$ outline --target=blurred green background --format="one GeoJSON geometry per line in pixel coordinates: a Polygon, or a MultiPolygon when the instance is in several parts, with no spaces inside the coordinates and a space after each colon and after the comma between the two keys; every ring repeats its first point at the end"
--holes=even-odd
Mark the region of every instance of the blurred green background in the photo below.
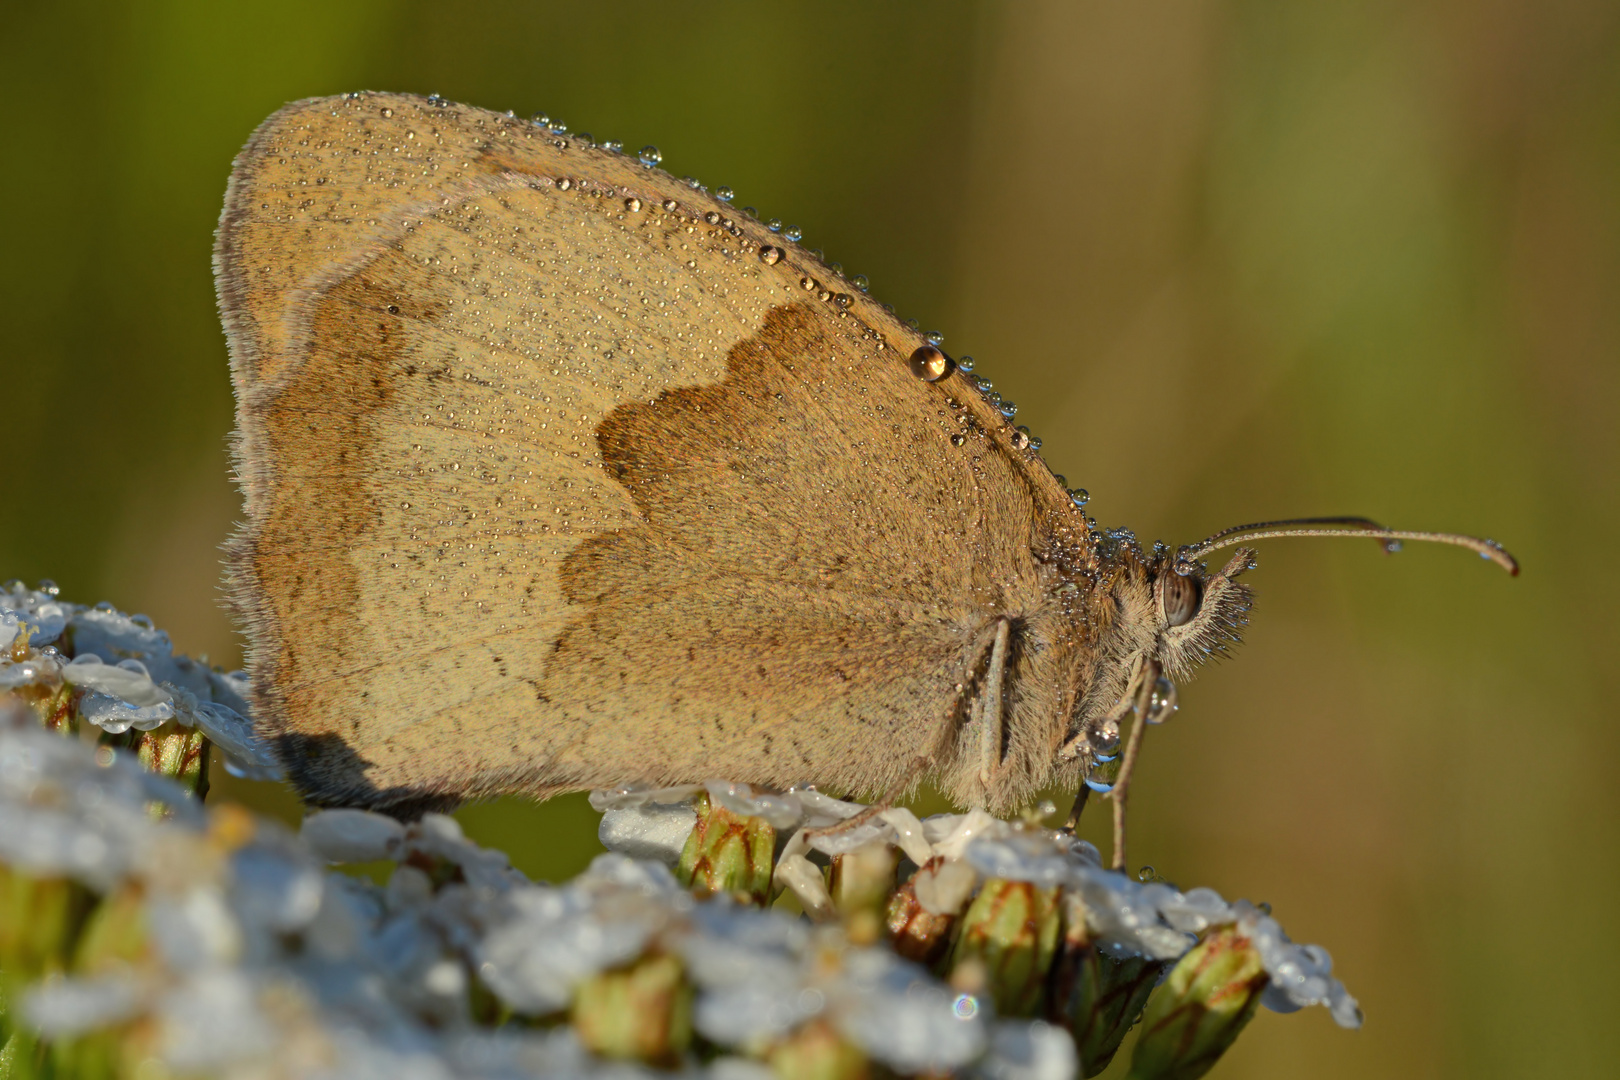
{"type": "MultiPolygon", "coordinates": [[[[1181,715],[1149,737],[1136,798],[1133,858],[1177,882],[1270,901],[1295,938],[1326,943],[1370,1018],[1362,1033],[1340,1033],[1322,1012],[1262,1017],[1217,1071],[1218,1077],[1611,1077],[1620,1059],[1617,652],[1620,419],[1620,4],[1590,0],[1335,0],[1248,2],[553,4],[169,2],[5,4],[0,31],[6,154],[0,169],[0,382],[8,443],[0,476],[0,576],[57,579],[66,598],[148,612],[187,650],[235,665],[240,646],[218,604],[218,548],[239,509],[224,455],[232,405],[208,259],[230,159],[258,121],[287,100],[362,88],[432,92],[494,109],[543,110],[599,137],[662,147],[666,164],[804,228],[807,243],[873,280],[873,292],[977,359],[1105,523],[1180,542],[1244,521],[1299,514],[1364,513],[1406,527],[1480,531],[1505,541],[1527,567],[1517,581],[1451,548],[1382,557],[1370,542],[1281,541],[1262,550],[1256,622],[1238,658],[1183,689],[1181,715]]],[[[595,851],[594,818],[579,798],[464,810],[469,829],[542,877],[574,872],[595,851]]],[[[292,800],[273,788],[223,784],[231,795],[295,816],[292,800]]]]}

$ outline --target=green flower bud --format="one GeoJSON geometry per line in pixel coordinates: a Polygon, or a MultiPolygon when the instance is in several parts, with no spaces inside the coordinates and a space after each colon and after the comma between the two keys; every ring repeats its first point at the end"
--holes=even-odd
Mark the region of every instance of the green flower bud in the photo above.
{"type": "MultiPolygon", "coordinates": [[[[73,687],[63,684],[53,687],[37,684],[29,684],[10,689],[7,694],[11,699],[23,702],[32,710],[46,729],[60,733],[77,734],[80,719],[77,704],[81,696],[73,687]]],[[[28,657],[25,649],[24,655],[16,659],[22,660],[28,657]]]]}
{"type": "Polygon", "coordinates": [[[951,960],[953,972],[976,967],[982,968],[986,988],[1001,1016],[1032,1016],[1038,1012],[1049,968],[1056,949],[1060,926],[1058,889],[998,878],[987,879],[964,915],[951,960]]]}
{"type": "Polygon", "coordinates": [[[689,888],[708,893],[727,893],[742,901],[764,906],[770,900],[774,857],[775,829],[760,817],[742,817],[711,801],[707,793],[698,795],[696,802],[698,819],[685,845],[676,869],[676,878],[689,888]]]}
{"type": "Polygon", "coordinates": [[[773,1072],[783,1080],[865,1080],[873,1071],[863,1052],[847,1041],[825,1020],[817,1020],[803,1026],[768,1051],[766,1059],[773,1072]]]}
{"type": "Polygon", "coordinates": [[[1067,1025],[1075,1041],[1083,1077],[1093,1077],[1104,1071],[1114,1058],[1126,1034],[1137,1023],[1166,963],[1143,957],[1117,958],[1087,942],[1076,946],[1065,945],[1054,972],[1054,1018],[1067,1025]]]}
{"type": "Polygon", "coordinates": [[[73,967],[78,974],[95,974],[108,970],[135,966],[146,960],[150,952],[147,922],[147,897],[140,885],[126,884],[106,896],[90,913],[76,944],[73,967]]]}
{"type": "Polygon", "coordinates": [[[829,891],[843,918],[846,934],[853,944],[872,945],[881,935],[886,904],[894,890],[897,861],[895,850],[883,841],[875,841],[832,859],[829,891]]]}
{"type": "Polygon", "coordinates": [[[633,1060],[669,1067],[676,1065],[692,1040],[692,990],[676,957],[657,953],[643,957],[626,968],[599,973],[579,984],[571,1010],[571,1022],[583,1045],[602,1057],[633,1060]]]}
{"type": "Polygon", "coordinates": [[[83,886],[65,878],[36,878],[11,867],[0,864],[0,977],[11,991],[48,973],[68,969],[70,953],[87,916],[96,903],[96,897],[83,886]]]}
{"type": "Polygon", "coordinates": [[[210,742],[200,730],[169,721],[153,731],[135,733],[131,748],[145,767],[151,771],[174,780],[189,790],[200,800],[204,799],[209,788],[208,765],[210,742]]]}
{"type": "Polygon", "coordinates": [[[1268,981],[1259,952],[1235,926],[1222,926],[1211,930],[1204,940],[1182,957],[1149,1002],[1143,1018],[1143,1029],[1134,1051],[1130,1080],[1195,1080],[1207,1073],[1235,1040],[1252,1017],[1268,981]]]}
{"type": "MultiPolygon", "coordinates": [[[[142,1060],[150,1058],[150,1053],[142,1053],[141,1039],[132,1037],[128,1026],[116,1029],[90,1032],[76,1038],[50,1041],[46,1047],[49,1074],[86,1080],[108,1080],[135,1075],[142,1060]]],[[[18,1076],[29,1075],[19,1072],[18,1076]]]]}

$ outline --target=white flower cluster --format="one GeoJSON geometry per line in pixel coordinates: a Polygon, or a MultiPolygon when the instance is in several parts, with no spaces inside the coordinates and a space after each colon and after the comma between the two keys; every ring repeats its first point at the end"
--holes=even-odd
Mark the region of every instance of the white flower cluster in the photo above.
{"type": "Polygon", "coordinates": [[[843,831],[817,835],[813,830],[851,818],[866,808],[809,790],[774,793],[753,791],[748,785],[713,781],[703,786],[592,793],[593,806],[605,812],[599,836],[608,848],[674,864],[696,817],[688,802],[699,790],[738,815],[762,817],[778,829],[797,829],[777,860],[777,883],[795,890],[810,915],[833,913],[821,876],[802,857],[807,847],[840,856],[876,840],[897,846],[921,869],[940,856],[947,864],[926,869],[917,880],[919,902],[935,913],[957,914],[982,876],[1064,888],[1067,902],[1076,906],[1094,940],[1119,956],[1138,955],[1164,961],[1179,958],[1211,927],[1236,924],[1254,943],[1271,980],[1261,1002],[1277,1012],[1291,1012],[1307,1005],[1325,1004],[1341,1027],[1360,1027],[1362,1017],[1355,1000],[1331,974],[1331,957],[1321,946],[1293,944],[1275,920],[1247,901],[1228,902],[1212,889],[1196,888],[1184,893],[1161,881],[1141,882],[1102,867],[1096,847],[1062,832],[997,820],[981,811],[937,815],[921,821],[905,808],[884,809],[873,821],[843,831]]]}
{"type": "Polygon", "coordinates": [[[738,1052],[698,1070],[733,1080],[766,1076],[763,1066],[747,1057],[809,1021],[825,1022],[875,1061],[900,1072],[945,1071],[1020,1080],[1069,1080],[1077,1066],[1070,1036],[1039,1021],[996,1021],[985,1007],[883,948],[853,946],[839,929],[736,905],[723,897],[697,902],[662,865],[609,852],[577,879],[559,886],[529,882],[499,853],[467,842],[452,819],[431,814],[410,827],[364,810],[334,810],[311,815],[299,836],[228,806],[205,812],[179,788],[143,771],[129,755],[20,725],[0,728],[0,861],[37,876],[68,876],[104,892],[133,891],[152,939],[151,961],[102,973],[49,979],[21,997],[21,1014],[39,1033],[60,1039],[138,1018],[154,1033],[154,1052],[170,1070],[225,1076],[515,1077],[545,1075],[669,1075],[592,1057],[568,1025],[483,1027],[471,1013],[474,979],[515,1015],[543,1020],[568,1010],[582,981],[644,955],[678,955],[696,989],[693,1025],[709,1042],[738,1052]],[[385,886],[326,869],[329,862],[383,860],[397,863],[385,886]],[[174,808],[165,818],[148,813],[153,800],[174,808]]]}
{"type": "Polygon", "coordinates": [[[58,600],[56,585],[44,581],[36,590],[14,580],[0,587],[0,690],[31,686],[55,689],[64,685],[85,692],[78,711],[87,721],[110,733],[152,730],[172,720],[186,727],[198,727],[221,750],[231,771],[257,779],[279,779],[280,769],[268,749],[254,737],[245,698],[248,684],[245,672],[220,673],[204,662],[174,653],[168,634],[143,615],[126,615],[107,603],[89,607],[58,600]]]}
{"type": "Polygon", "coordinates": [[[1255,945],[1270,980],[1261,1002],[1273,1011],[1292,1012],[1308,1005],[1326,1005],[1341,1028],[1360,1028],[1363,1019],[1357,1002],[1331,973],[1332,959],[1322,946],[1294,944],[1270,915],[1248,901],[1227,902],[1214,890],[1202,887],[1183,892],[1161,881],[1139,882],[1118,871],[1103,870],[1091,845],[1069,843],[1062,834],[1033,830],[1016,831],[1003,824],[1003,831],[977,839],[966,849],[966,860],[982,873],[1008,879],[1063,886],[1068,901],[1079,906],[1093,939],[1122,955],[1140,955],[1162,960],[1176,959],[1197,943],[1197,935],[1214,926],[1234,925],[1255,945]]]}

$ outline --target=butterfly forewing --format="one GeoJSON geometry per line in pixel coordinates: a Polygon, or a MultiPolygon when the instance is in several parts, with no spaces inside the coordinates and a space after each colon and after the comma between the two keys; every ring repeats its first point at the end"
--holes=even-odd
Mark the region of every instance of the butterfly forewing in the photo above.
{"type": "Polygon", "coordinates": [[[955,737],[963,690],[994,617],[1040,603],[1031,533],[1061,492],[1032,455],[1010,450],[994,410],[954,378],[931,384],[912,376],[905,359],[920,340],[866,297],[841,293],[827,270],[769,232],[664,174],[508,117],[401,96],[362,95],[295,104],[269,119],[238,159],[218,238],[218,276],[238,398],[238,461],[248,520],[232,551],[233,594],[247,624],[260,725],[312,800],[409,808],[481,793],[727,778],[771,783],[816,782],[854,791],[882,787],[955,737]]]}

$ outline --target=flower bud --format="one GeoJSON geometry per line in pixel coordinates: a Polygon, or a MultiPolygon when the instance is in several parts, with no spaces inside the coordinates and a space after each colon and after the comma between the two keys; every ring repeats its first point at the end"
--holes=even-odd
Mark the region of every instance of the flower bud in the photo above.
{"type": "Polygon", "coordinates": [[[1268,981],[1258,949],[1236,926],[1214,928],[1203,941],[1183,956],[1148,1002],[1132,1061],[1131,1080],[1194,1080],[1209,1071],[1250,1021],[1268,981]]]}
{"type": "Polygon", "coordinates": [[[772,1071],[783,1080],[865,1080],[873,1071],[863,1052],[844,1038],[826,1020],[816,1020],[802,1026],[783,1041],[771,1048],[765,1057],[772,1071]]]}
{"type": "Polygon", "coordinates": [[[856,945],[872,945],[881,935],[886,905],[894,889],[897,861],[894,849],[882,841],[874,841],[832,859],[829,892],[843,919],[847,936],[856,945]]]}
{"type": "Polygon", "coordinates": [[[1039,887],[1029,882],[988,878],[962,918],[960,931],[951,959],[952,970],[982,964],[988,992],[1001,1016],[1030,1016],[1037,1012],[1059,935],[1060,921],[1057,887],[1039,887]]]}
{"type": "Polygon", "coordinates": [[[87,912],[97,901],[84,886],[65,878],[32,876],[12,867],[0,865],[0,978],[15,987],[49,972],[58,972],[67,968],[74,942],[87,912]]]}
{"type": "Polygon", "coordinates": [[[950,932],[956,921],[956,915],[935,914],[923,907],[916,896],[915,875],[895,891],[889,902],[886,913],[886,923],[894,950],[902,957],[930,967],[943,957],[950,944],[950,932]]]}
{"type": "Polygon", "coordinates": [[[146,914],[147,895],[140,886],[125,884],[102,899],[86,920],[75,947],[74,966],[79,973],[96,974],[108,970],[116,971],[137,966],[146,960],[151,950],[146,914]]]}
{"type": "Polygon", "coordinates": [[[54,685],[35,683],[13,688],[8,692],[11,698],[25,703],[31,708],[46,729],[63,734],[77,734],[80,718],[76,706],[81,694],[74,688],[64,683],[54,685]]]}
{"type": "Polygon", "coordinates": [[[697,821],[684,846],[675,875],[683,885],[698,891],[729,894],[740,900],[762,906],[769,902],[771,891],[775,837],[775,829],[762,818],[740,816],[712,801],[706,793],[696,797],[697,821]]]}
{"type": "Polygon", "coordinates": [[[1137,1023],[1166,963],[1141,956],[1119,957],[1088,943],[1064,946],[1054,972],[1053,1017],[1067,1025],[1075,1041],[1082,1077],[1093,1077],[1104,1071],[1114,1058],[1126,1033],[1137,1023]]]}
{"type": "Polygon", "coordinates": [[[190,791],[200,800],[205,798],[209,788],[208,765],[209,741],[200,729],[182,726],[171,721],[152,731],[137,733],[132,749],[148,770],[176,781],[190,791]]]}
{"type": "Polygon", "coordinates": [[[626,968],[598,973],[579,984],[571,1010],[571,1023],[583,1046],[604,1057],[642,1061],[654,1065],[675,1066],[692,1039],[692,991],[677,957],[657,953],[642,957],[626,968]]]}

